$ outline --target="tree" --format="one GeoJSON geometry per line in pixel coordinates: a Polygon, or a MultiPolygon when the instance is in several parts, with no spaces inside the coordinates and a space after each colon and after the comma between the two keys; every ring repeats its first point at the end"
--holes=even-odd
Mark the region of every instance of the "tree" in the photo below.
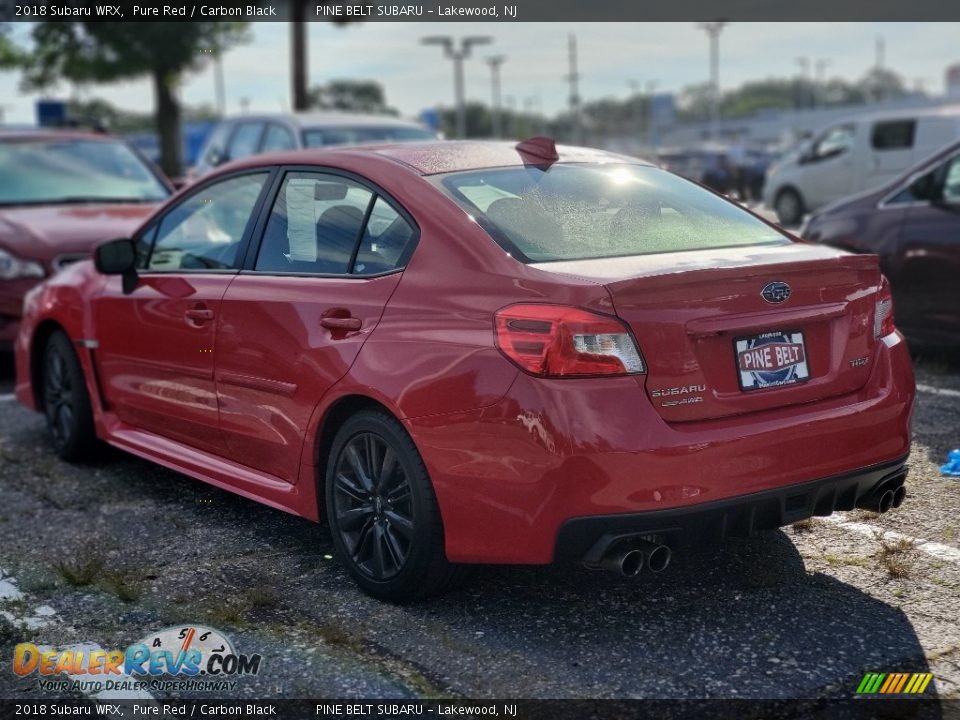
{"type": "Polygon", "coordinates": [[[354,80],[334,80],[325,85],[312,88],[309,94],[308,103],[309,108],[329,109],[372,114],[379,114],[398,115],[397,110],[387,105],[383,88],[380,84],[374,81],[354,80]]]}
{"type": "MultiPolygon", "coordinates": [[[[309,81],[308,76],[307,9],[308,0],[292,0],[290,6],[291,12],[290,33],[292,102],[294,111],[305,111],[311,106],[311,94],[308,90],[309,81]]],[[[353,22],[348,20],[333,20],[333,25],[342,26],[353,22]]]]}
{"type": "Polygon", "coordinates": [[[207,60],[248,39],[246,23],[232,22],[134,23],[133,22],[43,22],[33,26],[34,49],[21,61],[27,88],[45,88],[62,79],[77,83],[121,81],[149,75],[153,83],[155,95],[155,120],[161,148],[161,166],[169,176],[176,177],[182,173],[181,109],[176,90],[184,73],[201,69],[207,60]]]}
{"type": "Polygon", "coordinates": [[[9,30],[9,25],[6,23],[0,23],[0,69],[5,69],[15,67],[21,63],[21,50],[8,38],[9,30]]]}

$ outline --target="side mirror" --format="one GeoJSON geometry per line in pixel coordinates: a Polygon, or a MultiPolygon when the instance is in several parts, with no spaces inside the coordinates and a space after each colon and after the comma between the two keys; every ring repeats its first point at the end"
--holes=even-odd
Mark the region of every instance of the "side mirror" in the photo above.
{"type": "Polygon", "coordinates": [[[224,163],[227,159],[225,153],[216,147],[212,147],[207,153],[205,159],[209,166],[216,167],[224,163]]]}
{"type": "Polygon", "coordinates": [[[916,199],[928,201],[932,203],[939,202],[942,198],[942,190],[935,172],[930,172],[916,179],[911,183],[910,188],[911,193],[916,199]]]}
{"type": "Polygon", "coordinates": [[[99,245],[94,252],[94,263],[98,272],[107,275],[121,275],[123,282],[123,292],[130,295],[136,287],[138,279],[136,268],[136,247],[133,240],[126,238],[121,238],[99,245]]]}

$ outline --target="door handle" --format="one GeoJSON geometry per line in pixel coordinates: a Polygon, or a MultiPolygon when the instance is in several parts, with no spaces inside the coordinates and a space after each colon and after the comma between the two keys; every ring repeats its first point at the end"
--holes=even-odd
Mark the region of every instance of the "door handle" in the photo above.
{"type": "Polygon", "coordinates": [[[192,309],[188,309],[185,313],[186,318],[195,322],[200,323],[210,321],[214,319],[214,314],[212,310],[201,308],[194,308],[192,309]]]}
{"type": "Polygon", "coordinates": [[[329,329],[346,330],[357,330],[361,329],[362,322],[359,318],[347,317],[321,317],[320,322],[321,326],[329,329]]]}

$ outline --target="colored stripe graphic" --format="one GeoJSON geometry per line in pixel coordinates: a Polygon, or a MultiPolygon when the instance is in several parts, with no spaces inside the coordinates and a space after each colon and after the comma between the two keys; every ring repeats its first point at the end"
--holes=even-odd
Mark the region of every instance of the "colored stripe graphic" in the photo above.
{"type": "Polygon", "coordinates": [[[857,688],[856,694],[920,694],[924,692],[932,679],[932,673],[866,673],[857,688]]]}
{"type": "Polygon", "coordinates": [[[867,673],[861,682],[856,692],[859,694],[871,694],[877,692],[880,684],[887,675],[883,673],[867,673]]]}

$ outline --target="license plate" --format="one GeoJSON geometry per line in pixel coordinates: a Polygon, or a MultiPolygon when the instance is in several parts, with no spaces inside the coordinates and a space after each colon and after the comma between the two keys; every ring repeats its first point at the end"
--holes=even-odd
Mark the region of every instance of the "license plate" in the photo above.
{"type": "Polygon", "coordinates": [[[801,331],[773,331],[756,335],[739,338],[734,342],[739,384],[742,390],[747,391],[795,384],[809,379],[808,360],[803,335],[801,331]]]}

